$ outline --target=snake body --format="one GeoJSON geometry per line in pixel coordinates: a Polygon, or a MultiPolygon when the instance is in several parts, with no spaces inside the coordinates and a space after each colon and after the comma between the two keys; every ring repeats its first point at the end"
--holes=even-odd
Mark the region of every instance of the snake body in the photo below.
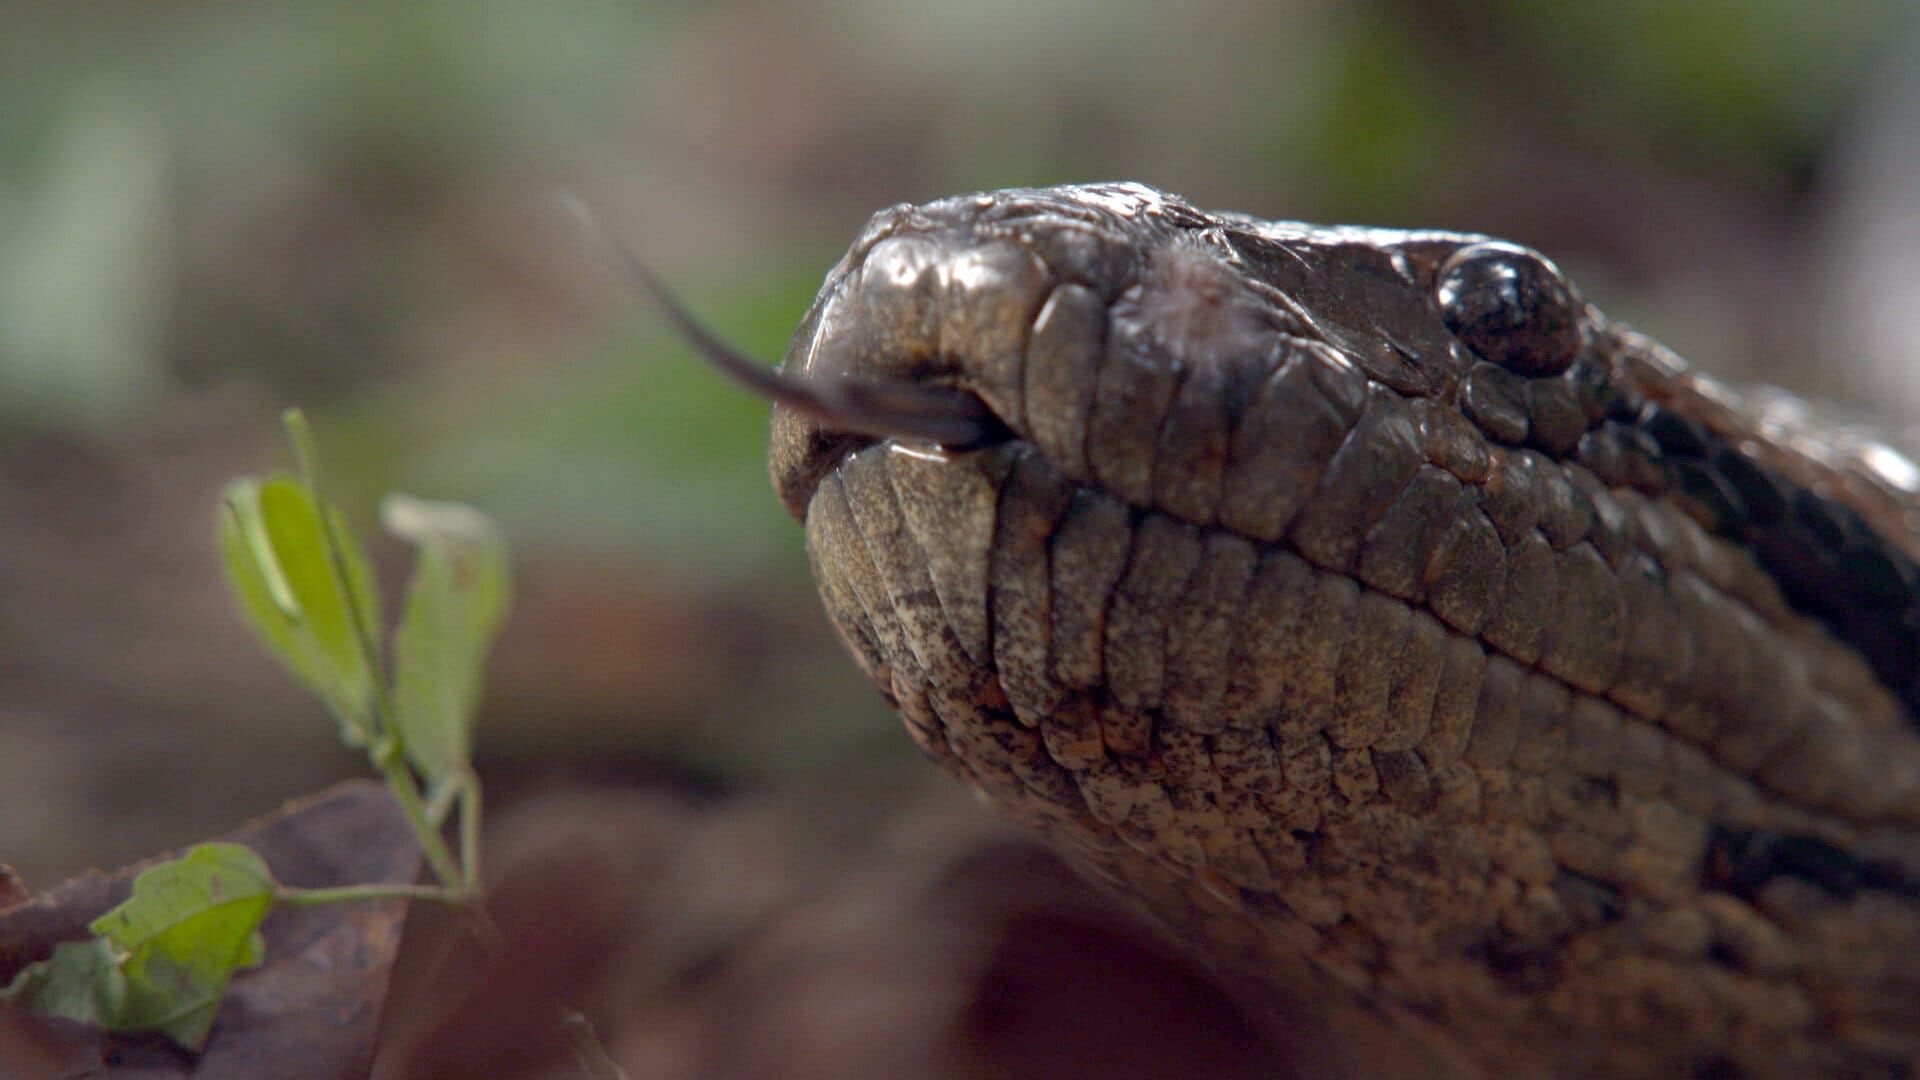
{"type": "Polygon", "coordinates": [[[943,444],[798,409],[776,409],[770,460],[777,491],[804,526],[819,589],[838,634],[925,752],[1221,964],[1347,995],[1449,1042],[1455,1067],[1668,1075],[1912,1075],[1920,1057],[1920,471],[1880,444],[1815,424],[1780,397],[1737,396],[1586,303],[1548,260],[1485,236],[1309,226],[1206,212],[1139,184],[1000,191],[881,212],[833,270],[793,342],[782,377],[796,384],[902,387],[969,403],[980,422],[943,444]]]}

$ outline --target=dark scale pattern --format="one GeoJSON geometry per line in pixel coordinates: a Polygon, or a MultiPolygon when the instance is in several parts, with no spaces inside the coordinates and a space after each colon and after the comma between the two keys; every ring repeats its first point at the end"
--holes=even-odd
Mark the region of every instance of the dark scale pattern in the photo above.
{"type": "Polygon", "coordinates": [[[1861,858],[1826,840],[1815,836],[1719,826],[1711,833],[1703,866],[1706,885],[1752,898],[1774,879],[1788,877],[1804,881],[1831,895],[1847,900],[1864,890],[1877,890],[1904,896],[1920,896],[1920,880],[1903,867],[1888,861],[1861,858]]]}
{"type": "Polygon", "coordinates": [[[1559,460],[1575,455],[1582,443],[1608,420],[1632,419],[1641,405],[1610,373],[1607,361],[1591,351],[1575,359],[1562,370],[1526,375],[1503,365],[1482,360],[1473,364],[1462,383],[1458,400],[1460,411],[1487,437],[1499,444],[1533,447],[1559,460]]]}
{"type": "Polygon", "coordinates": [[[1851,509],[1773,474],[1702,425],[1670,409],[1650,403],[1631,426],[1621,426],[1633,456],[1660,468],[1663,485],[1706,527],[1723,538],[1748,547],[1796,609],[1816,619],[1866,658],[1880,680],[1897,694],[1913,717],[1920,718],[1920,565],[1879,535],[1851,509]]]}

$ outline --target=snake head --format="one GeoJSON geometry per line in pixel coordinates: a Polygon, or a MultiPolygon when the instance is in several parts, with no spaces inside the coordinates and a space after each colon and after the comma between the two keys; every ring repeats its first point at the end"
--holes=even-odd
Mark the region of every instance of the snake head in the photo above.
{"type": "MultiPolygon", "coordinates": [[[[1593,514],[1549,466],[1630,402],[1599,345],[1607,331],[1550,262],[1526,249],[1478,235],[1316,227],[1209,213],[1139,184],[1101,184],[966,196],[880,212],[828,275],[775,377],[782,387],[854,388],[910,403],[890,425],[884,407],[843,423],[824,410],[778,398],[769,453],[774,483],[787,507],[806,523],[816,572],[843,639],[930,752],[1000,790],[1009,771],[978,738],[980,716],[1002,715],[1036,754],[1021,774],[1067,811],[1084,814],[1077,767],[1152,753],[1173,732],[1270,727],[1307,707],[1286,697],[1324,692],[1302,723],[1338,723],[1337,749],[1392,751],[1406,768],[1435,722],[1430,697],[1447,649],[1478,656],[1487,640],[1586,688],[1600,685],[1619,653],[1595,642],[1619,634],[1618,603],[1549,636],[1554,578],[1501,600],[1508,559],[1540,521],[1560,548],[1583,540],[1593,514]],[[1351,625],[1292,627],[1294,657],[1235,655],[1301,595],[1266,596],[1276,589],[1328,592],[1322,611],[1395,619],[1383,655],[1407,632],[1423,638],[1415,685],[1388,693],[1392,675],[1371,659],[1331,687],[1351,625]],[[1427,694],[1383,739],[1388,696],[1427,694]],[[1040,742],[1071,722],[1080,733],[1058,746],[1040,742]],[[955,437],[927,436],[929,418],[952,425],[955,437]]],[[[1456,731],[1429,758],[1442,766],[1459,758],[1456,731]]],[[[1556,550],[1543,541],[1523,555],[1532,567],[1556,550]]],[[[1239,857],[1240,869],[1266,881],[1261,858],[1239,857]]]]}
{"type": "MultiPolygon", "coordinates": [[[[1728,992],[1746,980],[1798,1002],[1794,969],[1846,983],[1850,962],[1790,943],[1764,972],[1721,927],[1767,923],[1747,901],[1782,880],[1806,904],[1804,941],[1857,939],[1857,904],[1880,903],[1875,938],[1920,952],[1920,873],[1910,858],[1920,817],[1920,567],[1912,501],[1837,439],[1773,422],[1586,304],[1550,261],[1524,247],[1472,234],[1319,227],[1208,213],[1139,184],[1103,184],[968,196],[881,212],[829,274],[777,373],[734,356],[681,320],[712,360],[776,402],[769,463],[781,499],[806,526],[808,552],[834,629],[928,755],[1224,962],[1282,974],[1308,958],[1338,984],[1435,1014],[1501,1069],[1509,1035],[1568,1053],[1571,1072],[1614,1067],[1625,1042],[1650,1075],[1713,1061],[1722,1031],[1785,1032],[1741,1047],[1742,1060],[1826,1072],[1803,1052],[1843,1020],[1728,992]],[[1698,1004],[1696,1027],[1661,1023],[1680,1000],[1698,1004]],[[1700,927],[1692,953],[1675,953],[1673,927],[1700,927]]],[[[1915,1002],[1910,966],[1865,976],[1860,1000],[1915,1002]]]]}
{"type": "Polygon", "coordinates": [[[1550,262],[1524,248],[1473,235],[1322,228],[1202,213],[1177,198],[1136,183],[1005,191],[892,208],[875,216],[828,278],[793,340],[779,379],[832,396],[861,398],[861,407],[837,419],[828,409],[787,407],[776,412],[770,458],[776,488],[791,511],[803,517],[815,483],[852,449],[889,434],[964,449],[1015,438],[1036,445],[1073,480],[1100,484],[1140,505],[1160,505],[1203,525],[1226,519],[1268,535],[1285,524],[1286,506],[1231,495],[1272,431],[1238,431],[1282,371],[1299,365],[1329,369],[1316,379],[1350,413],[1370,381],[1405,397],[1451,402],[1479,366],[1472,402],[1493,423],[1527,441],[1528,383],[1548,383],[1583,414],[1550,418],[1541,438],[1569,445],[1604,412],[1605,371],[1595,361],[1576,367],[1594,337],[1594,317],[1550,262]]]}

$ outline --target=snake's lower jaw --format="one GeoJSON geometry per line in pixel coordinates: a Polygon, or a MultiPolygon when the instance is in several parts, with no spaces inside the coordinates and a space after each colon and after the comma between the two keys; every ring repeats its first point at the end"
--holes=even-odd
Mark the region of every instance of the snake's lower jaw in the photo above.
{"type": "Polygon", "coordinates": [[[1389,818],[1466,812],[1455,771],[1464,770],[1466,701],[1435,701],[1435,684],[1449,661],[1462,666],[1480,656],[1473,642],[1450,643],[1437,622],[1382,596],[1364,601],[1351,580],[1316,570],[1294,553],[1142,510],[1064,476],[1034,445],[1021,441],[959,454],[881,442],[853,451],[817,485],[806,514],[808,546],[823,599],[839,635],[924,750],[944,767],[1068,847],[1098,875],[1163,900],[1161,914],[1178,926],[1208,921],[1211,941],[1261,941],[1268,962],[1305,953],[1318,935],[1282,896],[1338,922],[1346,914],[1318,876],[1349,858],[1418,860],[1433,880],[1425,892],[1378,891],[1392,909],[1366,913],[1416,936],[1480,934],[1491,917],[1474,901],[1486,876],[1441,850],[1381,851],[1375,831],[1389,818]],[[1388,667],[1358,661],[1337,672],[1356,621],[1384,634],[1378,647],[1391,656],[1416,637],[1436,660],[1418,688],[1388,667]],[[1392,694],[1425,693],[1426,704],[1403,710],[1409,726],[1372,725],[1361,719],[1386,710],[1348,707],[1347,699],[1373,693],[1384,707],[1392,694]],[[1311,703],[1277,734],[1269,727],[1283,697],[1311,703]],[[1318,726],[1330,722],[1349,748],[1331,745],[1318,726]],[[1270,616],[1281,618],[1272,634],[1248,629],[1270,616]],[[1368,854],[1344,850],[1365,832],[1368,854]]]}
{"type": "MultiPolygon", "coordinates": [[[[1734,897],[1700,891],[1715,857],[1711,805],[1740,781],[1647,725],[1603,706],[1578,706],[1560,682],[1493,654],[1408,605],[1313,564],[1293,551],[1140,509],[1066,476],[1024,440],[959,454],[881,441],[850,452],[817,484],[806,513],[807,546],[831,622],[921,748],[945,769],[1044,833],[1093,877],[1140,901],[1182,940],[1238,970],[1291,980],[1306,962],[1344,986],[1437,1015],[1484,1050],[1511,1038],[1535,1045],[1568,1022],[1584,1041],[1567,1061],[1610,1062],[1616,1027],[1647,1001],[1672,996],[1698,1010],[1675,1026],[1650,1014],[1634,1021],[1626,1071],[1653,1071],[1700,1051],[1731,1021],[1797,1024],[1806,1005],[1765,971],[1787,951],[1731,982],[1712,950],[1757,947],[1761,926],[1734,897]]],[[[1809,899],[1805,917],[1836,929],[1848,923],[1844,909],[1809,899]]]]}

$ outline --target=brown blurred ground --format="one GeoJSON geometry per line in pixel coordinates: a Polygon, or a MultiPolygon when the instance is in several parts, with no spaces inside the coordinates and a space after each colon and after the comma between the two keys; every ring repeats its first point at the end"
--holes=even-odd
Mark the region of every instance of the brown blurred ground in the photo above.
{"type": "Polygon", "coordinates": [[[1370,1016],[1269,987],[1235,985],[1193,963],[1127,910],[1090,891],[1046,849],[1009,828],[983,820],[952,794],[870,793],[857,814],[846,797],[813,793],[717,802],[597,792],[534,799],[511,812],[495,836],[491,910],[506,940],[487,960],[444,909],[416,909],[388,1007],[377,1077],[582,1076],[582,1056],[603,1053],[635,1077],[1101,1077],[1409,1077],[1433,1075],[1447,1063],[1370,1016]],[[572,1030],[555,1021],[564,1007],[587,1021],[572,1030]]]}

